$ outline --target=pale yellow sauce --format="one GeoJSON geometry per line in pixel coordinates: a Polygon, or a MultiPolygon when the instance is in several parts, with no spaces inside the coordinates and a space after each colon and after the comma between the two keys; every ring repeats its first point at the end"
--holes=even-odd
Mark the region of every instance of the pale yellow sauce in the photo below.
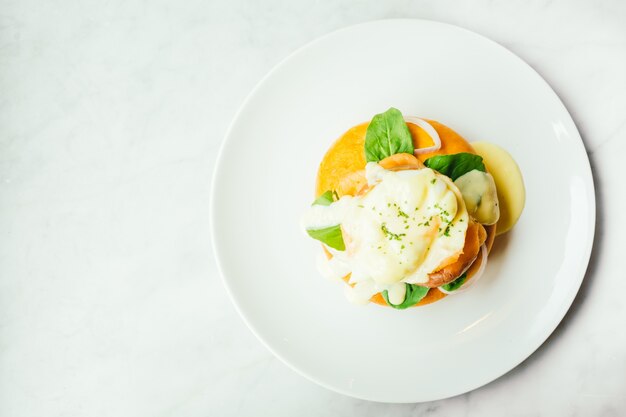
{"type": "Polygon", "coordinates": [[[521,172],[518,165],[508,152],[499,146],[488,142],[480,141],[478,142],[472,142],[472,146],[479,155],[483,157],[487,169],[493,177],[496,185],[500,211],[500,218],[497,224],[497,235],[503,234],[511,229],[517,222],[523,210],[525,203],[525,188],[521,172]]]}

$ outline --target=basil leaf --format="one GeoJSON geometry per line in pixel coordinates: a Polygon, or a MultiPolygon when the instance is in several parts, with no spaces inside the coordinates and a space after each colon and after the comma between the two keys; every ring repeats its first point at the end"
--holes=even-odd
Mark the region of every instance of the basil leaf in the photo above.
{"type": "Polygon", "coordinates": [[[462,286],[466,280],[467,278],[467,273],[463,273],[462,275],[453,281],[449,283],[442,286],[443,289],[449,292],[456,290],[462,286]]]}
{"type": "Polygon", "coordinates": [[[385,158],[398,153],[408,153],[413,154],[414,148],[412,138],[409,130],[400,111],[394,108],[391,108],[385,112],[374,116],[367,128],[364,149],[367,162],[377,162],[385,158]]]}
{"type": "Polygon", "coordinates": [[[328,246],[337,250],[341,251],[345,250],[345,246],[341,230],[340,225],[336,225],[328,227],[319,229],[308,229],[306,230],[310,237],[320,241],[328,246]]]}
{"type": "Polygon", "coordinates": [[[388,291],[384,290],[381,294],[388,305],[396,309],[405,309],[409,307],[413,306],[423,299],[427,294],[430,288],[416,285],[414,284],[406,284],[406,293],[405,300],[400,304],[396,305],[391,303],[388,298],[388,291]]]}
{"type": "Polygon", "coordinates": [[[486,172],[482,157],[478,155],[467,153],[456,153],[458,154],[442,155],[438,155],[427,159],[424,163],[427,167],[437,171],[440,173],[449,177],[454,181],[459,177],[473,170],[478,170],[484,172],[486,172]]]}
{"type": "Polygon", "coordinates": [[[329,206],[333,201],[334,203],[333,192],[329,190],[328,190],[319,196],[312,204],[312,205],[316,205],[329,206]]]}
{"type": "MultiPolygon", "coordinates": [[[[340,225],[337,225],[318,229],[307,229],[307,233],[313,238],[320,241],[328,246],[341,251],[345,250],[345,246],[341,230],[340,225]]],[[[328,206],[338,199],[338,194],[334,191],[328,190],[322,194],[314,201],[312,205],[317,205],[328,206]]]]}

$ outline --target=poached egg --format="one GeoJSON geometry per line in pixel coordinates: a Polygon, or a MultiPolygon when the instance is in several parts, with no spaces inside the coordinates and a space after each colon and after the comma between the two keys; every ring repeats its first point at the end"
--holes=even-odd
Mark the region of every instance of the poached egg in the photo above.
{"type": "Polygon", "coordinates": [[[346,291],[349,301],[366,304],[374,294],[387,290],[390,303],[398,304],[404,301],[406,284],[424,284],[429,280],[428,275],[455,261],[463,251],[469,218],[463,197],[457,186],[447,177],[428,168],[398,171],[386,170],[373,161],[366,165],[367,190],[356,196],[344,196],[327,206],[314,205],[303,216],[302,225],[305,230],[318,229],[340,225],[346,250],[340,251],[327,247],[332,259],[322,258],[318,263],[320,271],[327,277],[335,278],[350,275],[346,291]]]}

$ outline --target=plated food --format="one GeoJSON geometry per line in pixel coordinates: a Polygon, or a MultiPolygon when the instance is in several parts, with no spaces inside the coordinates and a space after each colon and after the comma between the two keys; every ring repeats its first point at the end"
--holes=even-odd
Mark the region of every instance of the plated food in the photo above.
{"type": "MultiPolygon", "coordinates": [[[[233,121],[216,162],[211,199],[211,236],[217,265],[228,293],[245,323],[266,347],[290,367],[321,386],[359,399],[397,403],[414,403],[452,397],[489,383],[519,364],[545,342],[566,313],[583,281],[593,242],[595,219],[593,178],[584,145],[570,115],[550,86],[528,65],[497,43],[461,28],[430,21],[392,19],[365,23],[324,36],[285,59],[253,90],[233,121]],[[314,199],[329,190],[354,197],[358,191],[343,191],[344,177],[367,166],[364,150],[367,125],[348,129],[388,109],[375,102],[395,103],[402,112],[440,121],[464,136],[495,180],[500,212],[496,233],[500,233],[507,216],[498,168],[474,140],[489,140],[509,151],[521,169],[526,190],[525,209],[511,233],[496,237],[482,278],[467,290],[425,306],[400,311],[371,303],[364,307],[351,305],[343,295],[344,280],[325,280],[315,268],[315,254],[325,254],[319,241],[309,238],[298,221],[314,199]],[[387,59],[363,60],[374,51],[383,51],[387,59]],[[332,144],[345,132],[357,136],[351,139],[332,144]],[[345,159],[325,157],[332,145],[332,153],[345,159]],[[417,43],[423,46],[418,53],[411,53],[417,43]],[[320,171],[317,191],[315,176],[320,171]]],[[[433,145],[427,133],[408,125],[416,149],[433,145]]],[[[446,143],[444,127],[429,121],[446,143]]],[[[341,235],[347,250],[351,244],[347,236],[341,235]]],[[[447,154],[464,152],[449,148],[447,154]]],[[[416,155],[421,162],[428,155],[416,155]]]]}
{"type": "Polygon", "coordinates": [[[486,267],[489,253],[497,235],[508,231],[515,225],[523,210],[525,199],[524,183],[519,168],[512,157],[502,148],[487,142],[468,143],[463,137],[441,123],[416,117],[406,117],[397,109],[391,108],[385,112],[374,116],[371,121],[351,128],[333,144],[324,157],[318,171],[315,200],[302,219],[303,228],[309,236],[321,242],[323,250],[318,261],[320,272],[325,276],[345,282],[346,297],[352,302],[360,304],[374,303],[399,309],[428,304],[465,290],[479,279],[486,267]]]}

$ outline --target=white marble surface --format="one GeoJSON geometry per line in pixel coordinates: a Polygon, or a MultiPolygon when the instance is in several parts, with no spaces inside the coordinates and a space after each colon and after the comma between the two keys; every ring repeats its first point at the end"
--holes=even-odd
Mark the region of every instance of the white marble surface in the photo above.
{"type": "Polygon", "coordinates": [[[68,1],[0,0],[0,416],[424,416],[626,416],[626,280],[622,265],[623,235],[626,230],[623,160],[626,149],[626,3],[616,0],[592,1],[298,1],[68,1]],[[272,356],[245,327],[226,296],[215,267],[208,232],[209,183],[218,148],[228,124],[247,93],[269,69],[298,46],[336,28],[363,21],[392,17],[419,17],[457,24],[488,36],[513,50],[538,70],[561,95],[581,131],[593,165],[598,197],[597,235],[591,264],[579,296],[561,326],[531,358],[502,378],[472,393],[439,402],[410,405],[379,404],[352,399],[323,389],[297,375],[272,356]]]}

